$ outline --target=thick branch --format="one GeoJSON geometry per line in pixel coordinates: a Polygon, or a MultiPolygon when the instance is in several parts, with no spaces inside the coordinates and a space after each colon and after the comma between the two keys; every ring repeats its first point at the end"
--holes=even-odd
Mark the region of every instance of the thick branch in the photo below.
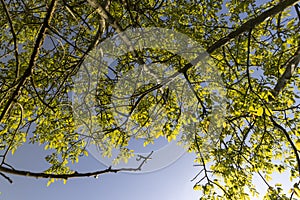
{"type": "MultiPolygon", "coordinates": [[[[243,24],[237,29],[233,31],[226,36],[220,39],[207,49],[207,52],[210,54],[227,43],[241,34],[245,32],[249,31],[259,24],[261,23],[268,18],[281,12],[285,9],[291,6],[300,0],[285,0],[287,1],[282,1],[275,6],[267,10],[256,17],[249,20],[243,24]]],[[[203,54],[201,54],[196,58],[192,62],[185,65],[180,71],[181,72],[185,72],[189,69],[195,64],[199,62],[203,58],[203,54]]]]}
{"type": "Polygon", "coordinates": [[[20,170],[8,168],[9,167],[0,166],[0,174],[7,173],[15,175],[32,177],[37,178],[46,178],[65,179],[73,178],[88,177],[92,177],[90,176],[96,177],[99,175],[107,173],[116,173],[122,171],[139,171],[143,168],[142,167],[150,158],[153,153],[153,150],[148,156],[143,158],[143,160],[140,165],[136,168],[125,168],[113,169],[110,167],[104,170],[95,171],[93,172],[81,173],[75,172],[71,174],[49,174],[41,172],[40,173],[20,170]]]}
{"type": "Polygon", "coordinates": [[[117,33],[120,33],[124,31],[124,30],[120,25],[117,20],[115,20],[113,16],[101,5],[94,0],[88,0],[88,2],[93,8],[98,9],[95,11],[97,11],[99,15],[103,18],[115,29],[116,29],[117,33]]]}
{"type": "Polygon", "coordinates": [[[230,33],[225,37],[222,38],[215,43],[207,49],[207,52],[210,53],[214,52],[214,51],[222,46],[228,42],[232,39],[243,33],[252,29],[256,26],[261,23],[268,18],[281,12],[294,4],[300,0],[284,0],[286,1],[282,1],[275,6],[267,10],[256,17],[249,20],[243,24],[236,30],[230,33]]]}
{"type": "Polygon", "coordinates": [[[9,110],[12,103],[18,96],[21,88],[24,84],[26,80],[31,74],[34,67],[39,54],[40,49],[42,45],[46,34],[46,30],[51,21],[54,14],[54,11],[56,6],[57,0],[52,0],[51,4],[49,5],[49,9],[42,25],[37,37],[32,54],[30,59],[28,68],[27,68],[22,76],[18,82],[19,82],[16,88],[13,92],[11,96],[8,100],[4,107],[4,108],[0,116],[0,121],[2,121],[4,117],[9,110]]]}
{"type": "Polygon", "coordinates": [[[274,97],[278,96],[279,92],[286,86],[288,80],[290,80],[293,75],[293,74],[295,71],[295,70],[299,64],[300,60],[300,45],[295,53],[284,66],[285,70],[281,77],[278,79],[277,83],[274,88],[272,92],[274,97]]]}
{"type": "MultiPolygon", "coordinates": [[[[12,169],[6,167],[0,166],[0,171],[4,173],[7,173],[15,175],[32,177],[37,178],[52,178],[65,179],[79,177],[88,177],[100,175],[106,173],[111,173],[111,172],[115,173],[119,171],[121,171],[121,169],[114,169],[110,168],[103,170],[92,172],[85,173],[81,173],[75,172],[71,174],[49,174],[41,172],[35,172],[27,171],[12,169]]],[[[127,169],[123,169],[124,172],[127,169]]]]}
{"type": "MultiPolygon", "coordinates": [[[[226,36],[220,39],[207,49],[207,52],[210,54],[214,52],[217,49],[221,47],[231,40],[235,38],[239,35],[252,29],[257,25],[261,23],[268,18],[281,12],[288,7],[293,5],[294,4],[300,0],[285,0],[287,1],[282,1],[275,6],[267,10],[256,17],[249,20],[243,24],[237,29],[233,31],[226,36]]],[[[88,0],[89,4],[93,7],[96,8],[99,14],[100,15],[111,24],[112,27],[115,28],[118,33],[120,33],[124,31],[120,25],[109,12],[94,0],[88,0]]],[[[201,53],[200,55],[191,62],[187,64],[180,70],[179,69],[179,73],[183,73],[187,71],[189,69],[196,64],[206,56],[206,54],[201,53]]],[[[121,34],[120,36],[121,36],[124,41],[128,46],[129,47],[131,47],[131,44],[127,37],[121,34]]]]}
{"type": "MultiPolygon", "coordinates": [[[[284,65],[285,70],[281,77],[278,79],[277,83],[272,91],[273,96],[275,97],[279,96],[278,95],[283,89],[286,85],[288,81],[289,80],[290,80],[298,65],[299,65],[300,59],[300,44],[298,44],[298,47],[295,53],[294,54],[284,65]]],[[[294,6],[298,17],[298,25],[300,25],[300,15],[299,6],[298,4],[294,6]]]]}

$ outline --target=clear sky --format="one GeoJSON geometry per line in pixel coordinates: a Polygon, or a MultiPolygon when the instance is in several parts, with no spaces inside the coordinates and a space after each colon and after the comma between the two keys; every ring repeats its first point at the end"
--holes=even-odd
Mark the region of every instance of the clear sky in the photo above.
{"type": "MultiPolygon", "coordinates": [[[[186,153],[178,160],[169,166],[165,168],[149,173],[136,174],[130,173],[104,174],[97,179],[92,177],[86,178],[79,178],[71,179],[64,185],[61,180],[56,182],[47,187],[47,179],[39,179],[9,175],[14,182],[13,184],[8,183],[4,178],[0,177],[0,190],[2,193],[0,196],[0,200],[33,200],[37,199],[50,200],[63,200],[65,199],[80,200],[151,200],[155,199],[162,200],[197,200],[201,195],[199,191],[193,191],[193,185],[194,183],[190,181],[197,173],[199,169],[192,165],[195,155],[186,153]]],[[[44,160],[44,151],[42,147],[35,145],[26,145],[19,148],[14,155],[12,160],[10,155],[9,160],[12,165],[23,170],[29,169],[39,172],[47,168],[48,164],[44,160]]],[[[78,164],[74,166],[78,172],[84,172],[98,170],[106,168],[91,155],[90,156],[81,158],[78,164]]],[[[292,186],[288,179],[288,174],[274,174],[272,183],[282,183],[283,187],[287,190],[292,186]]],[[[266,191],[266,187],[259,177],[255,177],[254,182],[259,192],[263,193],[266,191]]]]}
{"type": "MultiPolygon", "coordinates": [[[[172,200],[194,200],[199,199],[199,191],[192,190],[193,184],[190,180],[197,174],[197,167],[193,166],[194,155],[185,154],[177,161],[168,167],[151,173],[139,174],[126,173],[106,174],[96,179],[92,177],[86,178],[71,179],[64,185],[60,180],[47,187],[47,180],[43,179],[39,179],[9,175],[14,182],[13,184],[8,183],[5,179],[1,178],[0,181],[1,200],[33,200],[37,199],[50,200],[56,199],[57,200],[69,199],[76,200],[141,200],[151,200],[155,199],[172,200]]],[[[18,149],[15,154],[13,159],[9,159],[14,166],[24,170],[29,169],[40,171],[44,169],[48,166],[43,160],[43,148],[33,145],[26,145],[18,149]]],[[[81,158],[79,162],[76,166],[77,171],[84,171],[104,169],[103,165],[91,156],[85,158],[81,158]]]]}

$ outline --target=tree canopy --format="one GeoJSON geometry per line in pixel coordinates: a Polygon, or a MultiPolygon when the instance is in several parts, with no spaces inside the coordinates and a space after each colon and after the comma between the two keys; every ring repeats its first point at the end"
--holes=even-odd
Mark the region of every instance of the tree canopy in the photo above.
{"type": "MultiPolygon", "coordinates": [[[[145,158],[136,169],[116,169],[111,167],[94,172],[84,173],[76,172],[70,163],[78,162],[80,156],[88,156],[87,148],[89,144],[96,144],[104,156],[110,156],[114,148],[120,150],[115,162],[126,161],[135,153],[129,147],[129,142],[136,139],[143,139],[146,146],[161,137],[171,141],[177,139],[187,150],[196,154],[195,162],[200,166],[199,173],[195,178],[194,189],[200,190],[199,195],[203,199],[249,199],[257,194],[256,186],[251,182],[254,175],[259,175],[269,188],[264,199],[291,199],[300,196],[299,184],[300,168],[299,100],[300,22],[300,7],[297,0],[249,1],[172,0],[128,0],[104,1],[90,0],[84,1],[64,0],[33,1],[29,0],[1,0],[0,33],[0,143],[1,152],[0,175],[10,182],[9,174],[14,174],[34,177],[66,180],[73,177],[94,176],[122,170],[139,170],[149,157],[145,158]],[[147,30],[152,27],[174,31],[187,37],[209,55],[205,74],[200,66],[202,53],[194,52],[191,61],[181,54],[165,48],[164,44],[133,50],[127,40],[131,36],[121,33],[132,30],[147,30]],[[85,64],[96,55],[92,52],[100,52],[104,42],[118,34],[129,49],[123,54],[119,54],[113,62],[103,59],[100,64],[112,64],[97,71],[97,81],[93,102],[93,107],[96,114],[87,121],[80,121],[80,117],[87,119],[89,115],[85,109],[77,109],[88,105],[81,102],[76,104],[72,97],[75,88],[78,100],[86,98],[84,77],[79,73],[87,69],[85,64]],[[25,143],[42,145],[49,154],[45,159],[52,166],[43,172],[22,171],[6,161],[7,153],[13,153],[25,143]],[[272,172],[290,172],[290,179],[294,184],[289,195],[282,192],[282,186],[269,184],[272,172]],[[218,82],[224,89],[224,100],[211,93],[204,83],[209,81],[218,82]],[[160,67],[151,78],[156,81],[142,80],[135,74],[146,72],[151,74],[151,63],[160,67]],[[180,76],[184,82],[168,82],[171,76],[180,76]],[[221,111],[213,116],[214,108],[221,105],[221,111]],[[98,131],[93,131],[89,123],[97,124],[98,131]],[[192,113],[186,114],[185,107],[193,107],[192,113]],[[212,74],[218,74],[218,80],[212,79],[212,74]],[[129,97],[122,100],[121,95],[129,97]],[[83,123],[89,131],[82,128],[83,123]],[[193,123],[193,128],[187,125],[193,123]]],[[[176,37],[172,43],[179,48],[184,47],[176,37]]],[[[118,41],[108,54],[119,51],[118,41]]]]}

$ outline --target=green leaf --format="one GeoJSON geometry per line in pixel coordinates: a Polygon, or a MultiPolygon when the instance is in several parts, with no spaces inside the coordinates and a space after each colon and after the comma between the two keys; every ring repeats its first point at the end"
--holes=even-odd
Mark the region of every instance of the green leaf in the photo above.
{"type": "Polygon", "coordinates": [[[192,188],[195,190],[201,190],[201,186],[197,185],[196,185],[192,188]]]}
{"type": "Polygon", "coordinates": [[[295,144],[295,145],[298,151],[299,149],[300,151],[300,139],[298,139],[295,144]]]}
{"type": "Polygon", "coordinates": [[[262,116],[264,111],[264,109],[265,108],[262,107],[258,108],[258,109],[256,113],[257,116],[262,116]]]}
{"type": "Polygon", "coordinates": [[[53,182],[54,184],[55,179],[54,178],[50,178],[47,183],[47,187],[49,187],[53,182]]]}

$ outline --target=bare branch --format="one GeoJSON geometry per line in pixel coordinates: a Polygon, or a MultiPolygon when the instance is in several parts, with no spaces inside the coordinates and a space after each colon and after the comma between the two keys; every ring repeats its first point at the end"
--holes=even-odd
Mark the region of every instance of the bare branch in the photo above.
{"type": "Polygon", "coordinates": [[[9,178],[11,177],[9,177],[4,174],[0,172],[0,175],[6,179],[8,180],[8,182],[12,184],[13,183],[12,179],[9,178]]]}

